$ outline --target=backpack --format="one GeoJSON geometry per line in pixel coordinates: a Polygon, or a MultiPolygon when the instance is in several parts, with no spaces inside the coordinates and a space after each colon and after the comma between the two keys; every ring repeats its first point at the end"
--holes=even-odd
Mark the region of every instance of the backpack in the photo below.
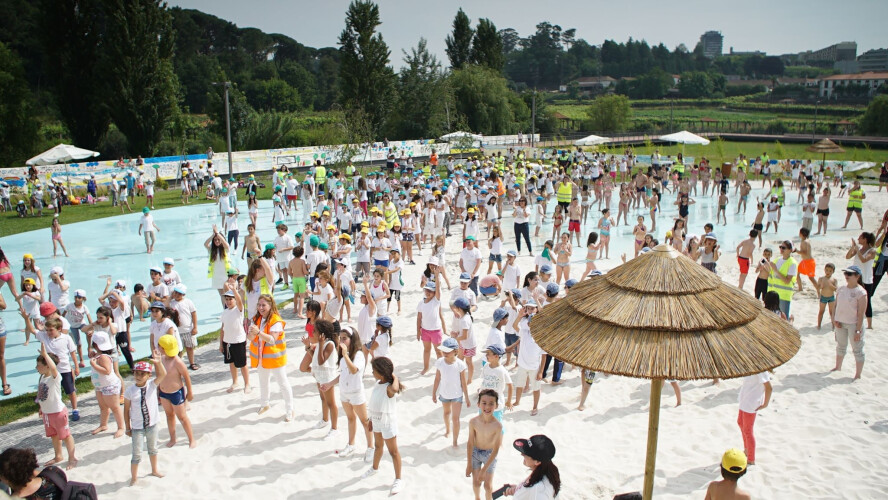
{"type": "Polygon", "coordinates": [[[40,472],[39,476],[49,481],[57,488],[61,491],[61,495],[60,500],[97,500],[98,498],[96,490],[93,484],[72,481],[68,481],[65,472],[60,468],[53,466],[49,466],[40,472]]]}

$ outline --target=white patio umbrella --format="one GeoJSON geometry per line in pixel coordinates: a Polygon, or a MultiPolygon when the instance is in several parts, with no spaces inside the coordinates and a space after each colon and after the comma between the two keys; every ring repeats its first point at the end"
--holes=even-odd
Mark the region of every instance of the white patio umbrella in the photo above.
{"type": "Polygon", "coordinates": [[[660,136],[659,140],[666,142],[671,142],[684,144],[701,145],[706,145],[710,144],[710,140],[687,131],[681,131],[676,133],[660,136]]]}
{"type": "Polygon", "coordinates": [[[70,180],[67,174],[68,173],[67,162],[74,160],[80,160],[99,156],[100,153],[66,144],[60,144],[28,160],[25,164],[34,166],[49,165],[54,165],[60,163],[64,163],[68,188],[70,194],[70,180]]]}
{"type": "Polygon", "coordinates": [[[610,139],[594,135],[590,135],[578,140],[573,143],[577,146],[592,146],[606,143],[611,141],[610,139]]]}

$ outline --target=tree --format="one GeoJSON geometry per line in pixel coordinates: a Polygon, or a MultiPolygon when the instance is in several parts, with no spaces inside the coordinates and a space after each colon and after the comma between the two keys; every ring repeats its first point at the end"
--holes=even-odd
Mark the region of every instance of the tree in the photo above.
{"type": "Polygon", "coordinates": [[[682,98],[699,98],[711,96],[714,90],[714,83],[708,74],[704,72],[694,71],[682,73],[678,88],[682,98]]]}
{"type": "Polygon", "coordinates": [[[881,94],[875,97],[870,103],[865,113],[860,122],[861,133],[866,134],[882,136],[888,136],[888,95],[881,94]]]}
{"type": "Polygon", "coordinates": [[[0,166],[20,166],[32,154],[37,138],[37,123],[32,116],[32,98],[25,79],[24,69],[19,58],[2,43],[0,43],[0,166]]]}
{"type": "Polygon", "coordinates": [[[507,28],[499,31],[502,42],[504,55],[508,55],[517,49],[520,41],[520,36],[516,30],[512,28],[507,28]]]}
{"type": "Polygon", "coordinates": [[[513,93],[508,87],[505,79],[497,72],[489,68],[471,65],[459,70],[452,72],[449,79],[458,113],[465,119],[470,131],[490,135],[499,135],[517,132],[516,128],[515,115],[510,98],[513,93]]]}
{"type": "Polygon", "coordinates": [[[165,5],[158,0],[104,0],[108,14],[108,24],[106,30],[108,42],[104,49],[112,69],[103,77],[108,80],[110,88],[110,114],[115,124],[127,138],[131,154],[149,155],[155,153],[155,148],[177,110],[177,82],[172,65],[174,32],[171,17],[165,5]]]}
{"type": "Polygon", "coordinates": [[[381,34],[376,32],[377,27],[381,24],[378,5],[369,0],[354,0],[349,6],[346,17],[346,25],[339,38],[340,52],[340,100],[347,112],[351,109],[359,109],[363,111],[369,123],[371,132],[374,137],[379,134],[394,104],[395,92],[395,78],[393,70],[388,66],[390,51],[381,34]]]}
{"type": "Polygon", "coordinates": [[[591,122],[592,129],[596,131],[611,132],[620,131],[626,128],[631,117],[631,109],[629,99],[624,95],[603,95],[596,98],[592,103],[588,112],[591,122]]]}
{"type": "Polygon", "coordinates": [[[399,73],[399,97],[396,115],[397,121],[393,129],[393,136],[414,138],[437,137],[448,131],[447,114],[447,107],[452,105],[449,101],[446,81],[437,58],[428,51],[426,39],[420,38],[419,44],[408,53],[404,52],[404,61],[406,65],[399,73]]]}
{"type": "Polygon", "coordinates": [[[447,36],[446,41],[446,52],[450,61],[452,69],[460,69],[465,65],[470,62],[471,56],[472,41],[474,32],[471,27],[471,21],[462,9],[460,8],[457,13],[452,24],[453,28],[452,34],[447,36]]]}
{"type": "Polygon", "coordinates": [[[106,12],[100,2],[76,0],[45,0],[41,9],[42,20],[41,31],[47,68],[51,68],[55,102],[62,120],[70,132],[72,140],[77,146],[95,150],[108,129],[110,122],[108,104],[115,101],[108,96],[108,75],[104,70],[104,49],[109,43],[105,36],[106,12]]]}
{"type": "Polygon", "coordinates": [[[758,70],[762,75],[773,76],[780,76],[784,74],[785,68],[783,61],[780,57],[772,56],[766,56],[759,61],[758,70]]]}
{"type": "Polygon", "coordinates": [[[504,65],[503,46],[502,40],[493,22],[486,18],[482,18],[477,25],[472,43],[471,56],[472,63],[480,65],[486,66],[497,71],[502,71],[504,65]]]}
{"type": "Polygon", "coordinates": [[[265,81],[257,80],[249,82],[244,89],[248,99],[253,108],[264,111],[272,111],[291,112],[296,111],[302,108],[300,94],[296,89],[280,78],[273,78],[265,81]]]}

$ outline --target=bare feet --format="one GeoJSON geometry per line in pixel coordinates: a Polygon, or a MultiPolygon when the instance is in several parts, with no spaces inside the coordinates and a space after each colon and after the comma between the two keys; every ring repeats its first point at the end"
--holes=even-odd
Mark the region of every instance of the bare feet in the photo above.
{"type": "Polygon", "coordinates": [[[829,371],[832,372],[840,371],[842,369],[839,367],[834,367],[834,368],[829,371]]]}
{"type": "Polygon", "coordinates": [[[189,441],[189,448],[194,449],[192,448],[196,448],[197,444],[196,440],[192,441],[189,441]]]}
{"type": "Polygon", "coordinates": [[[252,390],[251,386],[247,385],[246,385],[244,389],[244,393],[246,394],[250,394],[252,391],[252,390]]]}
{"type": "Polygon", "coordinates": [[[227,390],[226,392],[228,393],[232,393],[233,392],[239,388],[239,384],[235,383],[233,383],[227,390]]]}
{"type": "Polygon", "coordinates": [[[95,435],[104,431],[109,427],[105,426],[101,426],[91,431],[91,435],[95,435]]]}
{"type": "Polygon", "coordinates": [[[163,478],[164,476],[165,475],[158,471],[152,471],[150,475],[160,478],[163,478]]]}
{"type": "Polygon", "coordinates": [[[62,462],[63,458],[59,456],[55,457],[51,460],[44,463],[44,467],[47,467],[62,462]]]}
{"type": "Polygon", "coordinates": [[[427,368],[423,369],[420,373],[420,375],[424,375],[428,373],[429,369],[430,368],[427,368]]]}
{"type": "Polygon", "coordinates": [[[538,409],[534,408],[531,412],[530,415],[532,416],[536,416],[538,413],[538,409]]]}
{"type": "Polygon", "coordinates": [[[171,439],[166,445],[166,447],[170,448],[174,446],[176,444],[176,440],[175,439],[171,439]]]}
{"type": "Polygon", "coordinates": [[[125,433],[126,432],[122,429],[118,429],[115,433],[113,437],[116,439],[122,437],[125,433]]]}
{"type": "Polygon", "coordinates": [[[577,407],[578,411],[583,411],[585,410],[585,406],[583,405],[581,405],[577,407]]]}
{"type": "Polygon", "coordinates": [[[71,457],[68,461],[66,468],[66,470],[70,470],[76,467],[78,461],[75,457],[71,457]]]}
{"type": "Polygon", "coordinates": [[[134,486],[137,482],[137,478],[131,478],[129,485],[132,486],[134,486]]]}

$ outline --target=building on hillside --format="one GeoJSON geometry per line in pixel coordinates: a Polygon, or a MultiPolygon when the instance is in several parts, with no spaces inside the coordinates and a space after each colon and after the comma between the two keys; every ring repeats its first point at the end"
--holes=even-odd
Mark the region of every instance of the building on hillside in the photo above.
{"type": "Polygon", "coordinates": [[[857,58],[858,72],[883,72],[888,71],[888,49],[874,49],[865,52],[857,58]]]}
{"type": "Polygon", "coordinates": [[[733,46],[729,48],[729,55],[734,56],[766,56],[766,53],[762,51],[735,51],[733,46]]]}
{"type": "Polygon", "coordinates": [[[710,59],[721,56],[723,51],[723,35],[717,31],[708,31],[701,35],[699,43],[702,47],[704,56],[710,59]]]}
{"type": "Polygon", "coordinates": [[[850,41],[845,41],[814,51],[806,51],[799,54],[801,61],[826,61],[830,62],[845,61],[854,61],[857,57],[857,46],[856,42],[850,41]]]}
{"type": "Polygon", "coordinates": [[[615,84],[617,80],[609,76],[596,76],[592,77],[581,77],[577,79],[578,84],[581,90],[585,90],[606,89],[615,84]]]}
{"type": "Polygon", "coordinates": [[[867,73],[846,74],[834,75],[821,78],[820,85],[819,97],[831,98],[836,91],[840,87],[854,84],[868,86],[867,96],[872,97],[882,85],[888,84],[888,72],[865,72],[867,73]]]}

